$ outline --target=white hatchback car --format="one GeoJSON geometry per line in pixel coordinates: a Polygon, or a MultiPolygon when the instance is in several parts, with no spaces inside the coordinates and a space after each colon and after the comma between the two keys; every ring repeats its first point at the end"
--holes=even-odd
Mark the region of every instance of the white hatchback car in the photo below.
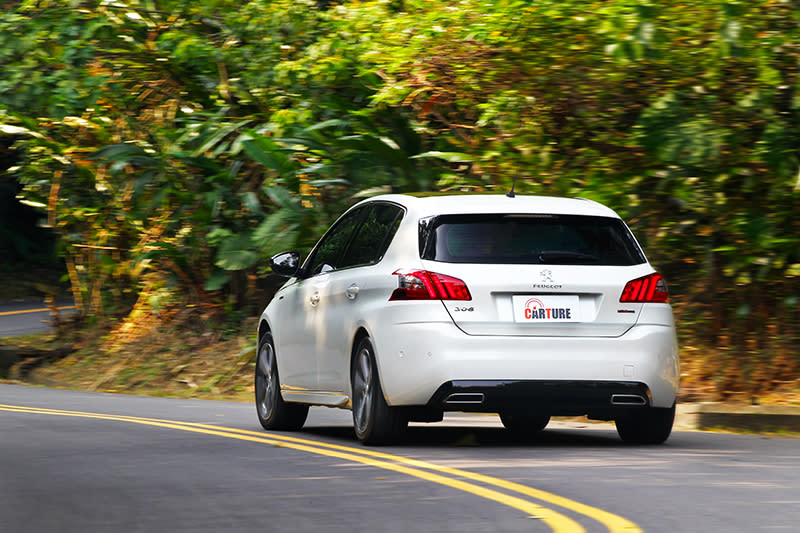
{"type": "Polygon", "coordinates": [[[672,428],[679,377],[679,359],[673,316],[664,279],[650,265],[628,227],[613,210],[590,200],[524,196],[482,195],[429,196],[383,195],[360,202],[339,218],[301,264],[298,252],[282,252],[271,259],[272,272],[289,277],[262,314],[258,326],[258,357],[255,374],[255,396],[258,418],[265,429],[300,429],[311,404],[352,409],[356,436],[366,444],[388,443],[399,436],[410,421],[440,421],[445,411],[497,412],[507,429],[527,435],[543,430],[551,416],[578,416],[615,421],[620,437],[630,443],[662,443],[668,438],[672,428]]]}

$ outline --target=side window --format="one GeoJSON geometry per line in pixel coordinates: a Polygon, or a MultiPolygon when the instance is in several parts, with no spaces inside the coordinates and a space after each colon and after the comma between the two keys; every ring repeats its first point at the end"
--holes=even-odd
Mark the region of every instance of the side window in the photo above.
{"type": "Polygon", "coordinates": [[[355,229],[359,224],[368,208],[366,206],[355,210],[340,219],[325,235],[317,245],[313,253],[308,259],[304,268],[309,275],[313,275],[341,268],[341,257],[355,229]]]}
{"type": "Polygon", "coordinates": [[[386,203],[376,203],[370,209],[352,241],[342,261],[342,267],[346,267],[375,264],[381,260],[397,230],[402,219],[403,209],[397,205],[386,203]]]}

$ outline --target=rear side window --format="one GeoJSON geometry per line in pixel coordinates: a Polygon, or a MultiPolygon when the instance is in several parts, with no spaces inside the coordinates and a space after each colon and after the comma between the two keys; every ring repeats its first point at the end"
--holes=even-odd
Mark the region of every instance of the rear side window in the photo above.
{"type": "Polygon", "coordinates": [[[581,264],[626,266],[644,263],[646,259],[629,230],[618,218],[575,215],[492,214],[488,215],[444,215],[420,222],[420,246],[422,258],[437,261],[456,263],[512,264],[581,264]]]}
{"type": "Polygon", "coordinates": [[[349,246],[341,264],[341,268],[356,266],[376,264],[381,260],[399,226],[403,213],[403,209],[397,205],[386,203],[373,204],[349,246]]]}
{"type": "Polygon", "coordinates": [[[303,268],[309,275],[313,275],[334,270],[342,267],[340,259],[351,237],[363,218],[367,211],[368,207],[361,207],[352,211],[338,220],[323,237],[307,259],[303,268]]]}

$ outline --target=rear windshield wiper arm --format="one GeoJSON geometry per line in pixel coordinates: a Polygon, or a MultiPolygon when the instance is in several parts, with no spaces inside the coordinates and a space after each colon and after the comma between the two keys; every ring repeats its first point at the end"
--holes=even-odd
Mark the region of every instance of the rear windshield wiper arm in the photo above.
{"type": "Polygon", "coordinates": [[[538,258],[541,263],[562,263],[571,264],[596,263],[600,261],[600,258],[594,255],[568,251],[541,251],[538,258]]]}

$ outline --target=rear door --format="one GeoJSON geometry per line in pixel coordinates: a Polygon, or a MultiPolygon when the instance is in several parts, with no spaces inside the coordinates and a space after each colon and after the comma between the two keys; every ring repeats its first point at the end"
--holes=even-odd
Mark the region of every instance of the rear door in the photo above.
{"type": "Polygon", "coordinates": [[[316,315],[316,308],[313,302],[313,295],[318,291],[309,280],[298,279],[293,283],[282,287],[275,296],[277,301],[273,303],[275,310],[271,318],[278,356],[279,373],[283,387],[295,390],[314,390],[317,385],[317,367],[315,359],[310,356],[315,335],[314,322],[316,315]]]}
{"type": "Polygon", "coordinates": [[[620,219],[609,217],[545,214],[500,214],[496,215],[445,215],[425,222],[423,250],[423,258],[426,269],[456,277],[465,282],[472,296],[469,302],[443,302],[458,327],[468,334],[481,335],[554,336],[620,336],[635,323],[643,304],[620,304],[619,298],[627,282],[653,272],[632,235],[620,219]]]}
{"type": "Polygon", "coordinates": [[[286,384],[299,388],[314,391],[321,390],[319,377],[325,366],[327,343],[325,335],[328,322],[333,319],[330,298],[331,274],[341,267],[340,260],[349,242],[365,213],[365,208],[358,208],[343,215],[320,240],[303,265],[304,277],[278,295],[284,302],[280,309],[281,314],[274,319],[280,323],[279,370],[286,384]]]}
{"type": "Polygon", "coordinates": [[[325,320],[318,339],[323,355],[319,362],[319,390],[345,393],[349,380],[351,346],[359,320],[385,305],[386,294],[394,280],[384,274],[376,274],[375,271],[398,227],[404,211],[399,205],[383,202],[376,202],[371,204],[338,263],[340,267],[328,274],[328,284],[325,301],[325,320]]]}

